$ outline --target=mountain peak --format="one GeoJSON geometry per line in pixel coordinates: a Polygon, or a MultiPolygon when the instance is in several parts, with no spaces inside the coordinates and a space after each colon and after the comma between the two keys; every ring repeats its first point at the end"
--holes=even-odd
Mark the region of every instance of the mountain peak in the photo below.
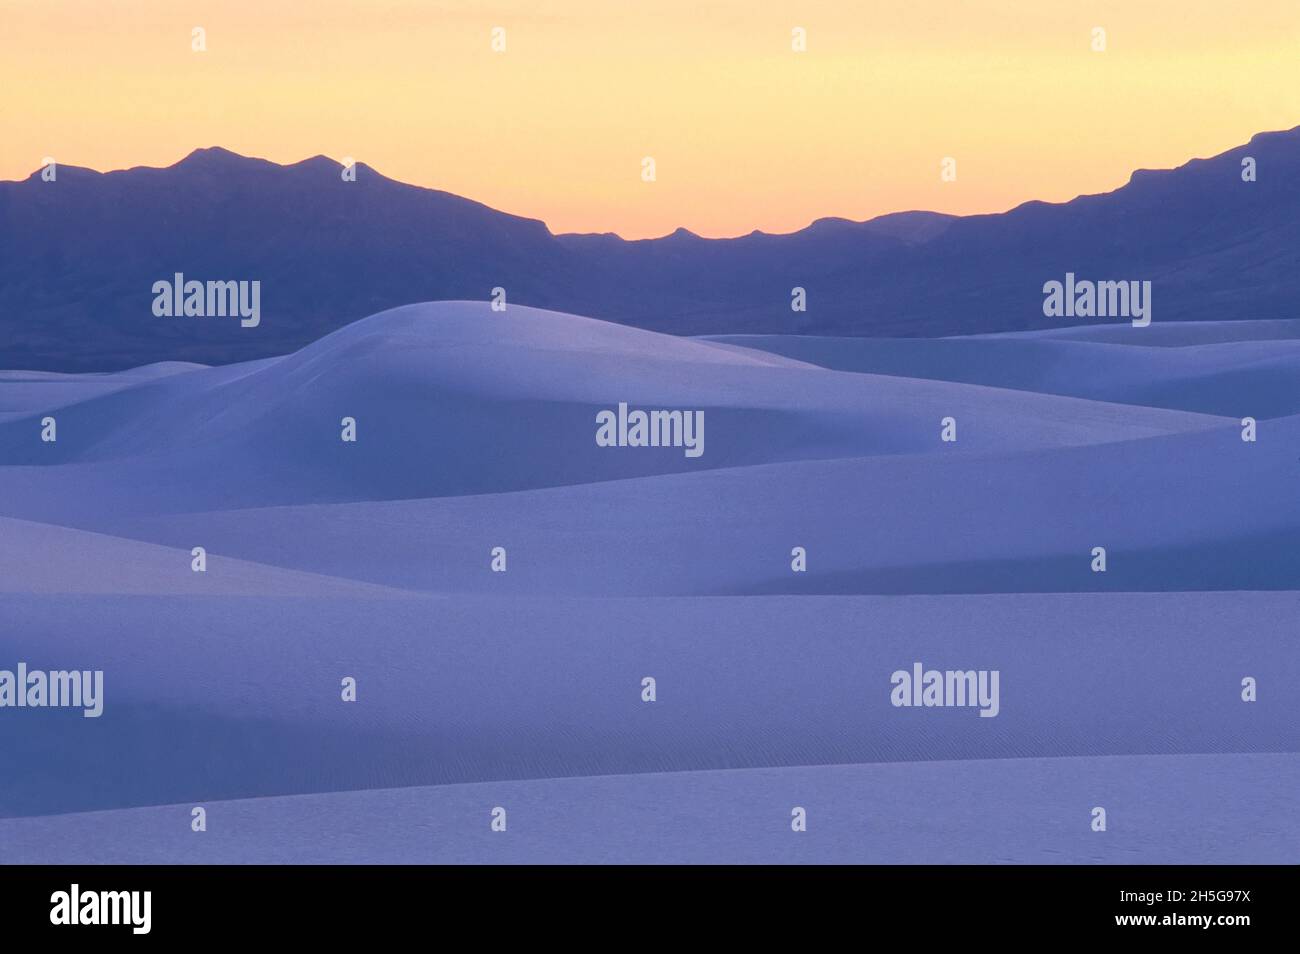
{"type": "MultiPolygon", "coordinates": [[[[297,168],[309,170],[324,169],[335,172],[343,168],[342,164],[322,154],[319,154],[288,165],[284,168],[297,168]]],[[[358,168],[364,168],[364,164],[356,163],[358,168]]]]}
{"type": "Polygon", "coordinates": [[[176,164],[174,168],[230,167],[241,166],[257,161],[221,147],[214,146],[195,149],[176,164]]]}

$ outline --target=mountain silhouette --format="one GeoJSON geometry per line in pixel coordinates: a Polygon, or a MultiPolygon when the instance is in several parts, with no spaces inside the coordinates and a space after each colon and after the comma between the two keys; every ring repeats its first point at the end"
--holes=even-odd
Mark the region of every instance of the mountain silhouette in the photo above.
{"type": "Polygon", "coordinates": [[[627,241],[611,234],[552,234],[542,222],[501,212],[453,194],[396,182],[359,163],[354,181],[345,181],[340,164],[322,156],[285,166],[215,148],[197,150],[171,167],[101,172],[61,165],[52,183],[38,173],[0,188],[0,367],[79,371],[111,370],[171,359],[220,364],[287,353],[364,316],[410,302],[455,299],[487,300],[499,285],[509,301],[678,334],[803,334],[900,337],[941,336],[1046,328],[1097,319],[1050,319],[1043,316],[1043,283],[1073,272],[1081,279],[1151,281],[1153,319],[1159,322],[1294,317],[1300,305],[1300,138],[1299,128],[1256,135],[1246,145],[1166,171],[1138,170],[1122,189],[1056,204],[1029,202],[1001,214],[956,217],[927,212],[894,213],[862,223],[828,217],[796,233],[708,240],[683,229],[658,239],[627,241]],[[261,323],[253,329],[227,318],[167,318],[154,316],[152,285],[179,272],[188,279],[261,281],[261,323]],[[806,288],[807,312],[791,311],[791,289],[806,288]],[[1257,181],[1242,181],[1242,161],[1254,158],[1257,181]]]}

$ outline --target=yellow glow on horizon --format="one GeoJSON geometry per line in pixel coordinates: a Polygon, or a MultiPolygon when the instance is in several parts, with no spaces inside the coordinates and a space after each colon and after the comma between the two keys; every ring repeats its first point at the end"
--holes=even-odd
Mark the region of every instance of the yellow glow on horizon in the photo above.
{"type": "Polygon", "coordinates": [[[308,4],[270,0],[0,0],[0,179],[24,178],[48,155],[62,163],[106,169],[172,164],[196,147],[215,145],[285,163],[320,154],[357,159],[396,179],[453,192],[512,213],[542,219],[556,232],[615,231],[627,237],[661,236],[680,226],[711,236],[793,231],[824,215],[859,219],[915,207],[963,214],[1003,210],[1029,198],[1057,201],[1121,186],[1135,167],[1169,167],[1239,145],[1256,132],[1300,125],[1300,2],[1261,0],[1242,7],[1213,0],[840,0],[694,0],[487,0],[315,0],[308,4]],[[807,29],[808,52],[791,51],[791,29],[807,29]],[[957,159],[957,181],[940,181],[940,160],[957,159]],[[207,52],[191,51],[191,28],[206,29],[207,52]],[[656,159],[657,182],[640,180],[643,156],[656,159]],[[506,52],[492,52],[490,30],[506,29],[506,52]],[[1107,51],[1091,51],[1091,30],[1106,29],[1107,51]]]}

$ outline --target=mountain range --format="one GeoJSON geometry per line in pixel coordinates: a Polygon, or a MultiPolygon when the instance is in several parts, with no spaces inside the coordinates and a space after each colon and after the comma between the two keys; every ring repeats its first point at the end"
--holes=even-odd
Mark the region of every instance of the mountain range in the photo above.
{"type": "Polygon", "coordinates": [[[1300,315],[1300,129],[1256,134],[1246,145],[1169,170],[1139,170],[1119,190],[1060,203],[1029,202],[1003,213],[957,217],[929,212],[902,212],[862,222],[824,218],[795,233],[706,239],[682,229],[659,239],[627,241],[613,234],[553,234],[542,221],[511,215],[450,193],[399,183],[360,163],[354,181],[345,181],[339,164],[323,156],[284,166],[217,148],[199,149],[171,167],[102,172],[62,165],[51,183],[38,173],[0,186],[0,367],[99,372],[167,360],[222,364],[288,353],[366,315],[418,300],[488,300],[494,287],[506,288],[507,300],[681,335],[806,334],[858,337],[934,337],[1051,328],[1090,320],[1044,318],[1042,284],[1071,272],[1084,279],[1152,281],[1154,322],[1277,318],[1300,315]],[[260,280],[262,319],[257,328],[241,328],[237,320],[154,317],[151,287],[178,272],[197,280],[260,280]],[[807,312],[791,310],[795,286],[806,289],[807,312]],[[1255,182],[1242,178],[1245,157],[1255,160],[1255,182]]]}

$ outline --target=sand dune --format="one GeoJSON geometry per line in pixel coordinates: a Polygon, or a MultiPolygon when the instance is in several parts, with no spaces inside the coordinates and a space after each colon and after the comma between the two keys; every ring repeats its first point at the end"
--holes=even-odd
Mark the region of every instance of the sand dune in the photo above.
{"type": "Polygon", "coordinates": [[[356,323],[288,356],[220,367],[173,365],[95,376],[0,373],[0,666],[104,671],[104,715],[25,707],[1,712],[0,857],[81,860],[766,860],[1109,861],[1296,860],[1288,805],[1300,740],[1294,625],[1299,554],[1300,353],[1284,327],[1197,329],[1150,347],[1085,333],[903,342],[796,338],[682,339],[536,309],[453,302],[406,306],[356,323]],[[705,450],[598,446],[595,414],[618,405],[705,412],[705,450]],[[999,710],[892,705],[891,675],[919,663],[941,670],[999,672],[999,710]],[[502,799],[517,807],[509,837],[493,841],[479,814],[502,799]],[[211,838],[191,841],[185,805],[212,804],[211,838]],[[1092,838],[1086,813],[1097,803],[1116,806],[1107,839],[1092,838]],[[789,807],[811,801],[808,838],[790,844],[789,807]],[[739,806],[711,830],[696,822],[718,798],[739,806]],[[191,547],[207,548],[207,573],[190,571],[191,547]],[[342,417],[356,418],[357,442],[339,440],[342,417]],[[39,440],[44,416],[57,418],[57,442],[39,440]],[[1244,415],[1258,417],[1257,441],[1241,440],[1244,415]],[[957,442],[940,440],[942,418],[956,418],[957,442]],[[508,571],[492,571],[492,547],[508,551],[508,571]],[[342,678],[357,679],[357,702],[341,700],[342,678]],[[641,701],[644,677],[655,677],[657,700],[641,701]],[[1096,546],[1107,548],[1106,572],[1092,571],[1096,546]],[[1257,680],[1257,701],[1242,701],[1245,678],[1257,680]]]}
{"type": "Polygon", "coordinates": [[[200,540],[216,552],[262,563],[441,593],[620,595],[763,593],[907,593],[1120,590],[1290,589],[1300,577],[1294,534],[1300,529],[1299,469],[1293,449],[1300,441],[1300,417],[1261,423],[1258,443],[1242,442],[1236,424],[1161,438],[1010,454],[914,455],[792,462],[502,494],[235,510],[153,516],[103,514],[91,522],[102,529],[177,548],[200,540]],[[512,562],[505,576],[488,572],[488,553],[504,545],[512,562]],[[1093,547],[1107,548],[1106,572],[1092,572],[1093,547]],[[806,571],[791,572],[792,548],[805,548],[806,571]]]}
{"type": "Polygon", "coordinates": [[[334,597],[0,595],[0,659],[40,668],[92,668],[104,671],[104,715],[91,721],[72,711],[6,710],[0,722],[0,746],[19,770],[0,778],[0,814],[39,814],[218,798],[509,779],[835,763],[1076,755],[1292,752],[1300,750],[1300,717],[1291,688],[1300,681],[1300,655],[1294,649],[1294,593],[1184,593],[879,597],[759,597],[596,599],[474,597],[389,599],[334,597]],[[901,708],[892,704],[892,674],[917,662],[934,669],[999,671],[999,712],[983,718],[976,706],[901,708]],[[1258,702],[1241,701],[1241,680],[1258,681],[1258,702]],[[357,679],[357,702],[341,701],[344,676],[357,679]],[[641,701],[644,677],[656,679],[657,701],[641,701]]]}
{"type": "Polygon", "coordinates": [[[0,517],[0,592],[33,594],[214,595],[264,595],[297,596],[350,594],[358,597],[403,596],[382,587],[243,561],[221,553],[203,554],[203,571],[196,571],[193,547],[171,548],[58,526],[0,517]]]}
{"type": "Polygon", "coordinates": [[[1242,322],[1202,329],[1199,322],[1170,326],[1151,327],[1091,326],[1051,332],[936,339],[879,339],[784,336],[732,336],[709,340],[776,354],[835,370],[959,382],[1147,407],[1158,407],[1231,417],[1270,418],[1300,413],[1300,322],[1242,322]]]}
{"type": "Polygon", "coordinates": [[[209,815],[207,832],[190,831],[191,804],[0,821],[0,849],[8,861],[71,864],[89,858],[115,864],[584,863],[1085,864],[1174,863],[1221,864],[1296,863],[1298,826],[1292,803],[1281,793],[1300,784],[1300,757],[1291,754],[1103,757],[851,765],[578,778],[410,788],[202,803],[209,815]],[[1107,832],[1091,831],[1091,809],[1099,804],[1108,810],[1107,832]],[[498,806],[507,810],[506,832],[489,831],[490,812],[498,806]],[[807,831],[794,834],[789,822],[795,805],[806,809],[807,831]]]}
{"type": "Polygon", "coordinates": [[[285,358],[180,373],[63,405],[59,387],[51,387],[49,410],[0,424],[0,464],[7,464],[5,513],[40,517],[76,509],[77,488],[91,487],[115,508],[151,512],[298,503],[478,494],[785,461],[915,453],[983,453],[1099,443],[1204,429],[1220,423],[1208,416],[1019,393],[942,381],[835,373],[779,357],[521,307],[497,315],[484,303],[440,303],[396,309],[353,324],[285,358]],[[706,450],[694,459],[675,448],[612,448],[596,446],[596,413],[622,403],[643,408],[703,410],[706,418],[706,450]],[[940,442],[941,420],[956,417],[963,432],[955,445],[940,442]],[[42,443],[40,419],[55,411],[59,441],[42,443]],[[357,444],[339,440],[343,417],[357,420],[357,444]]]}

